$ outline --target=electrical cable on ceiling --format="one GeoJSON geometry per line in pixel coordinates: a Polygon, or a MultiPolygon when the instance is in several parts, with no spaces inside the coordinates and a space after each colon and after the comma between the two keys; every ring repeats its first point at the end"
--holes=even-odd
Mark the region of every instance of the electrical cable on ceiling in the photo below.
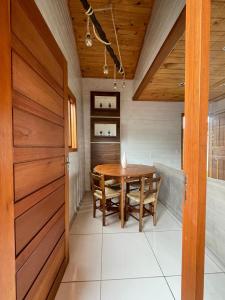
{"type": "MultiPolygon", "coordinates": [[[[114,17],[112,14],[113,25],[116,38],[117,45],[119,57],[119,60],[118,58],[116,54],[115,54],[110,42],[109,42],[105,33],[101,26],[96,17],[93,9],[89,3],[88,0],[80,0],[83,6],[86,11],[85,13],[89,19],[89,16],[91,20],[93,25],[93,30],[96,37],[100,42],[104,44],[108,52],[113,60],[117,70],[123,77],[125,80],[125,73],[121,58],[121,54],[120,53],[118,40],[115,23],[114,17]]],[[[88,46],[91,46],[92,43],[89,41],[88,46]]],[[[89,35],[88,38],[90,38],[89,35]]],[[[112,12],[112,7],[111,10],[112,12]]]]}

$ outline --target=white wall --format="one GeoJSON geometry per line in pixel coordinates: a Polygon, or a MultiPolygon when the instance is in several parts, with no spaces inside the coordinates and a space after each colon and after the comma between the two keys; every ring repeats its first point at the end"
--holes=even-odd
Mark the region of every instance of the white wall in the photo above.
{"type": "MultiPolygon", "coordinates": [[[[121,88],[121,82],[118,89],[121,93],[121,152],[126,151],[127,155],[128,163],[135,163],[152,164],[157,161],[175,168],[180,168],[181,156],[181,114],[183,111],[183,103],[169,103],[132,101],[133,91],[133,81],[130,80],[126,82],[126,89],[121,88]]],[[[85,145],[85,186],[87,191],[89,188],[90,156],[90,91],[113,91],[113,81],[109,79],[99,79],[83,78],[84,123],[85,145]]]]}
{"type": "Polygon", "coordinates": [[[79,62],[73,30],[69,12],[67,4],[67,0],[35,0],[35,1],[41,12],[53,35],[66,59],[68,64],[68,83],[69,87],[76,97],[77,101],[78,131],[78,152],[73,152],[69,154],[70,165],[69,170],[69,184],[70,220],[71,220],[83,196],[84,188],[84,150],[83,127],[83,115],[82,96],[81,92],[82,86],[79,62]]]}
{"type": "Polygon", "coordinates": [[[145,37],[144,43],[136,71],[135,75],[134,90],[135,92],[138,87],[145,74],[151,65],[159,51],[162,45],[172,28],[180,14],[185,5],[186,0],[158,0],[154,2],[152,14],[148,26],[145,37]]]}
{"type": "Polygon", "coordinates": [[[210,102],[209,107],[210,114],[211,113],[215,113],[224,112],[225,110],[225,99],[222,99],[222,100],[214,102],[210,102]]]}

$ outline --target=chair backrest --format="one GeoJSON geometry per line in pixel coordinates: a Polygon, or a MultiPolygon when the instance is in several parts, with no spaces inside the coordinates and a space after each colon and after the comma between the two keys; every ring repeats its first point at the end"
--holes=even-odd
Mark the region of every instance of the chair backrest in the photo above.
{"type": "Polygon", "coordinates": [[[103,196],[104,196],[105,192],[105,184],[104,175],[102,175],[94,173],[91,172],[91,189],[93,194],[96,190],[101,191],[103,196]]]}
{"type": "Polygon", "coordinates": [[[157,202],[159,191],[162,179],[158,176],[154,177],[152,176],[154,175],[150,174],[149,175],[141,177],[141,181],[140,194],[141,199],[144,200],[145,197],[150,194],[155,194],[155,198],[157,202]]]}
{"type": "Polygon", "coordinates": [[[162,180],[163,179],[159,176],[156,176],[156,177],[152,179],[153,185],[155,182],[156,188],[156,199],[158,199],[159,192],[162,180]]]}

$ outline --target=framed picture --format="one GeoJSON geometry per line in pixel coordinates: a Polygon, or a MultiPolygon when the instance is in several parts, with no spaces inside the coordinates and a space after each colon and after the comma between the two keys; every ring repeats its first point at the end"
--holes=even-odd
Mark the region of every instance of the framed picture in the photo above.
{"type": "Polygon", "coordinates": [[[120,124],[119,119],[115,118],[92,118],[91,121],[91,141],[94,142],[119,142],[120,140],[120,124]]]}
{"type": "Polygon", "coordinates": [[[112,116],[119,117],[120,115],[120,93],[118,92],[102,92],[92,91],[91,94],[91,116],[112,116]]]}

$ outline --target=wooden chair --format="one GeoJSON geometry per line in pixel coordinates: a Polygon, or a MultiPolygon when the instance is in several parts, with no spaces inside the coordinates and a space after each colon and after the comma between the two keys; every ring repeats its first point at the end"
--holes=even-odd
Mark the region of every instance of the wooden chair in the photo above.
{"type": "Polygon", "coordinates": [[[126,206],[127,214],[128,214],[134,218],[139,221],[139,231],[141,232],[143,228],[143,217],[145,217],[151,215],[153,216],[153,223],[155,227],[157,220],[157,203],[160,186],[161,182],[161,178],[157,177],[153,178],[151,173],[151,175],[142,177],[139,179],[140,183],[140,190],[132,191],[128,192],[126,196],[127,196],[126,206]],[[133,215],[133,212],[139,213],[139,218],[133,215]]]}
{"type": "Polygon", "coordinates": [[[116,201],[112,201],[115,199],[120,197],[120,191],[112,189],[112,188],[105,186],[105,184],[104,175],[100,175],[93,173],[91,173],[91,187],[93,199],[93,216],[95,219],[96,215],[96,211],[97,209],[101,211],[102,213],[102,223],[104,227],[106,224],[106,217],[116,213],[119,213],[120,201],[120,200],[116,201]],[[108,213],[105,212],[110,212],[108,213]]]}
{"type": "Polygon", "coordinates": [[[120,180],[119,182],[117,178],[106,177],[108,178],[105,178],[105,187],[109,187],[115,189],[120,189],[120,180]]]}

